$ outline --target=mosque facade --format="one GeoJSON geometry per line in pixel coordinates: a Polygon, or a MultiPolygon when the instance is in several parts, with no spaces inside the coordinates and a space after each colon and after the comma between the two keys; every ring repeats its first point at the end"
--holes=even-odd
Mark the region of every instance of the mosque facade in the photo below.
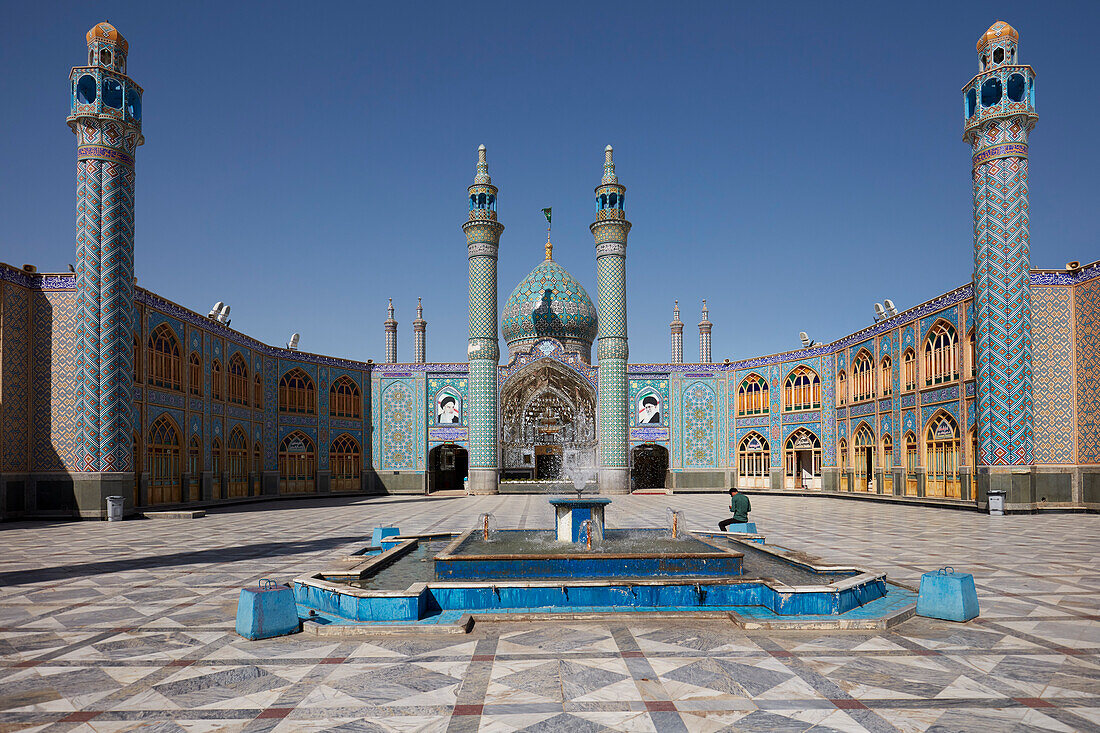
{"type": "Polygon", "coordinates": [[[469,334],[467,362],[427,362],[427,322],[420,304],[413,324],[415,362],[397,363],[399,323],[389,303],[385,360],[361,362],[265,344],[231,328],[227,308],[198,313],[134,284],[135,168],[142,134],[142,88],[127,75],[128,42],[108,22],[87,34],[88,61],[72,70],[69,124],[77,138],[77,215],[75,272],[47,273],[0,264],[0,517],[103,517],[105,496],[122,495],[130,511],[322,494],[545,491],[557,480],[591,472],[602,494],[636,490],[721,491],[732,485],[751,491],[811,494],[982,509],[991,490],[1006,490],[1009,511],[1100,510],[1100,262],[1054,270],[1031,269],[1028,214],[1028,141],[1036,122],[1033,69],[1018,62],[1016,29],[998,21],[977,42],[978,72],[963,88],[963,139],[972,152],[974,271],[959,287],[899,313],[889,307],[857,333],[789,352],[715,364],[711,354],[711,320],[703,302],[697,362],[685,361],[680,304],[674,306],[668,363],[630,363],[625,276],[631,225],[610,145],[596,186],[593,237],[597,287],[595,303],[580,283],[554,260],[552,247],[502,306],[497,301],[497,261],[503,229],[485,147],[480,147],[464,224],[469,271],[469,334]]]}

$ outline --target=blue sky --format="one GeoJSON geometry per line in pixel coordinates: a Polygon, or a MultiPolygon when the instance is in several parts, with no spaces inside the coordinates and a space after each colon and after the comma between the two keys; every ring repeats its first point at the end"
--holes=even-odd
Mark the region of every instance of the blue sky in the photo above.
{"type": "Polygon", "coordinates": [[[591,191],[600,179],[603,146],[612,143],[633,226],[628,252],[629,328],[632,361],[666,361],[673,298],[682,302],[687,360],[698,358],[699,299],[708,299],[716,360],[795,349],[800,329],[827,342],[870,324],[873,303],[890,297],[902,310],[967,282],[973,269],[969,150],[961,140],[961,88],[977,70],[974,42],[995,19],[1007,20],[1021,32],[1020,60],[1036,67],[1039,122],[1031,144],[1032,266],[1053,267],[1100,257],[1094,220],[1100,152],[1093,143],[1100,103],[1093,78],[1100,3],[939,3],[298,3],[4,2],[3,95],[0,261],[58,271],[74,260],[75,140],[66,125],[69,68],[85,57],[84,32],[108,18],[130,40],[129,72],[144,89],[144,147],[138,151],[136,261],[139,284],[201,313],[218,299],[232,304],[233,327],[275,345],[299,331],[303,350],[361,359],[383,359],[386,298],[393,296],[400,325],[400,358],[411,361],[415,297],[424,297],[429,361],[466,360],[465,188],[473,181],[477,145],[486,143],[504,231],[499,264],[499,303],[541,258],[546,227],[539,209],[554,207],[555,257],[596,297],[591,191]]]}

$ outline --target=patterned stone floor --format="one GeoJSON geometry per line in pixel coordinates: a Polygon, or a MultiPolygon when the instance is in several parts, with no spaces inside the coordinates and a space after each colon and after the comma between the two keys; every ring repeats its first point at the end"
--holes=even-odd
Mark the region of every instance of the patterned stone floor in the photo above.
{"type": "MultiPolygon", "coordinates": [[[[651,622],[480,624],[467,636],[327,640],[302,635],[250,643],[232,633],[237,590],[265,575],[284,581],[365,540],[374,524],[397,524],[404,532],[467,528],[481,512],[493,511],[502,527],[550,527],[551,514],[544,497],[328,499],[276,502],[214,512],[202,520],[3,524],[0,529],[0,731],[210,731],[514,731],[1100,731],[1100,517],[1079,515],[989,517],[970,512],[815,498],[753,496],[753,519],[772,542],[840,561],[853,561],[886,570],[891,578],[917,584],[921,573],[947,564],[975,574],[982,611],[979,621],[964,625],[916,618],[884,633],[746,632],[721,622],[651,622]]],[[[619,497],[608,510],[609,526],[663,525],[667,506],[685,511],[690,525],[708,529],[727,514],[723,495],[619,497]]]]}

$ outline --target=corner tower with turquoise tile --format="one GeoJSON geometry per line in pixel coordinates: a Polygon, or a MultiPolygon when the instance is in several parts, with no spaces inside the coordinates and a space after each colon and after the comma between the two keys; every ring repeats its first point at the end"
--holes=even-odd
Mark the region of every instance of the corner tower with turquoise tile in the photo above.
{"type": "Polygon", "coordinates": [[[497,220],[496,204],[497,188],[490,183],[485,146],[481,145],[478,150],[477,172],[473,184],[468,188],[469,210],[468,221],[462,226],[467,240],[469,267],[469,331],[468,348],[470,449],[469,462],[469,492],[476,494],[494,494],[498,492],[499,471],[497,385],[497,369],[499,358],[499,344],[497,336],[497,267],[499,240],[504,227],[497,220]]]}
{"type": "Polygon", "coordinates": [[[599,484],[601,493],[624,494],[630,491],[628,467],[628,438],[630,411],[628,404],[627,366],[628,352],[625,275],[627,239],[631,224],[626,220],[624,206],[625,187],[619,184],[615,171],[612,145],[605,148],[604,174],[596,190],[596,221],[590,226],[595,242],[597,263],[598,327],[597,357],[599,369],[598,392],[598,412],[600,455],[599,484]]]}
{"type": "Polygon", "coordinates": [[[76,264],[77,294],[77,437],[78,467],[73,483],[81,516],[96,516],[103,512],[106,495],[124,495],[129,507],[134,504],[133,427],[133,335],[135,151],[144,141],[141,130],[141,88],[126,75],[128,43],[114,27],[104,21],[87,33],[87,65],[71,69],[71,112],[66,121],[78,138],[76,264]]]}
{"type": "Polygon", "coordinates": [[[1028,139],[1037,119],[1034,103],[1034,73],[1031,67],[1018,64],[1018,33],[1011,26],[998,20],[977,42],[979,72],[963,89],[964,117],[964,140],[972,146],[974,229],[974,293],[977,382],[978,499],[983,499],[989,488],[1008,489],[1010,503],[1030,501],[1030,473],[1022,467],[1033,462],[1032,362],[1028,180],[1028,139]]]}

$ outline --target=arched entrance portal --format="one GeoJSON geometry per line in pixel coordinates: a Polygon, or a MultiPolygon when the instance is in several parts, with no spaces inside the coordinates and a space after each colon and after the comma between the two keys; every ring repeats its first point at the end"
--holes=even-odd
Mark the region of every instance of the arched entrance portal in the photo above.
{"type": "Polygon", "coordinates": [[[664,488],[669,461],[668,451],[664,446],[653,444],[644,444],[635,447],[632,452],[632,467],[631,471],[632,489],[664,488]]]}
{"type": "Polygon", "coordinates": [[[573,370],[555,360],[547,358],[528,365],[509,378],[502,388],[500,407],[501,422],[502,478],[551,480],[562,478],[562,461],[593,467],[597,466],[596,392],[593,386],[573,370]]]}
{"type": "Polygon", "coordinates": [[[429,471],[428,492],[440,491],[461,490],[468,475],[468,453],[465,448],[451,444],[443,444],[430,449],[428,459],[429,471]]]}
{"type": "Polygon", "coordinates": [[[798,428],[787,440],[785,446],[785,488],[794,489],[821,489],[821,446],[817,435],[805,428],[798,428]]]}

